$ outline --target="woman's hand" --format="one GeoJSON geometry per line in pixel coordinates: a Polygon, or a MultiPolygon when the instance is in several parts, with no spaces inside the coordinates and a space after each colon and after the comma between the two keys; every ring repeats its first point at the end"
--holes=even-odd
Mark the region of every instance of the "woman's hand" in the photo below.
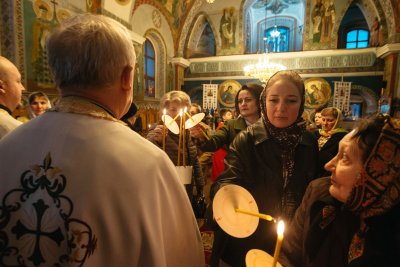
{"type": "Polygon", "coordinates": [[[167,137],[168,133],[168,129],[162,125],[157,125],[153,130],[154,137],[153,137],[155,141],[161,144],[162,142],[163,136],[167,137]]]}
{"type": "Polygon", "coordinates": [[[194,138],[204,140],[205,138],[204,134],[204,130],[200,123],[198,124],[193,127],[189,129],[190,135],[194,138]]]}

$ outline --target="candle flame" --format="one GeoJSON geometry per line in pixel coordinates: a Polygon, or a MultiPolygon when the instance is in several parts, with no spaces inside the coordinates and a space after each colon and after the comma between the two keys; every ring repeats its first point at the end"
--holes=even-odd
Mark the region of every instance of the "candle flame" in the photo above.
{"type": "Polygon", "coordinates": [[[181,117],[183,116],[183,112],[181,108],[179,113],[181,117]]]}
{"type": "Polygon", "coordinates": [[[278,223],[277,231],[278,237],[282,238],[283,237],[284,229],[284,223],[281,219],[278,223]]]}

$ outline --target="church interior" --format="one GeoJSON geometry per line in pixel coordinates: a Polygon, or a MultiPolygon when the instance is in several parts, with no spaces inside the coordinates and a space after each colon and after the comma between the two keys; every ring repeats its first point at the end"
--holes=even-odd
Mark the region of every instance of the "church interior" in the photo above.
{"type": "MultiPolygon", "coordinates": [[[[343,128],[351,130],[357,121],[379,111],[400,120],[400,4],[397,0],[185,0],[9,0],[0,2],[0,54],[13,62],[21,74],[24,88],[22,104],[28,105],[28,96],[33,92],[41,91],[49,96],[52,106],[60,97],[47,62],[46,37],[65,20],[75,14],[86,13],[101,14],[116,20],[125,26],[129,31],[136,54],[136,63],[134,67],[133,100],[137,107],[136,117],[142,119],[138,131],[145,137],[150,128],[161,120],[160,101],[167,92],[176,90],[187,92],[192,102],[201,106],[215,129],[218,111],[224,109],[235,112],[235,96],[243,84],[251,82],[263,85],[279,69],[295,70],[303,78],[305,89],[305,110],[302,117],[312,126],[316,111],[326,107],[337,107],[343,112],[343,128]]],[[[207,259],[211,252],[212,234],[202,234],[207,259]]],[[[14,112],[14,117],[25,116],[27,111],[22,108],[14,112]]]]}
{"type": "Polygon", "coordinates": [[[396,0],[329,0],[234,0],[230,1],[214,0],[18,0],[14,1],[2,1],[0,6],[1,20],[0,50],[2,55],[13,61],[20,71],[26,89],[25,96],[34,91],[43,91],[54,101],[58,95],[47,64],[45,45],[45,37],[66,18],[74,14],[87,12],[106,15],[119,21],[130,30],[137,57],[135,71],[133,100],[138,107],[138,114],[142,120],[142,131],[160,119],[159,100],[164,93],[173,90],[182,90],[188,93],[192,101],[208,109],[203,100],[203,85],[213,85],[217,88],[218,100],[214,109],[233,108],[233,101],[224,101],[222,94],[229,89],[238,90],[242,84],[249,82],[261,83],[263,79],[243,70],[245,66],[268,62],[298,71],[305,81],[307,96],[304,116],[307,120],[318,107],[337,105],[340,85],[350,88],[345,95],[346,121],[350,129],[353,122],[378,110],[382,97],[391,102],[391,115],[399,116],[400,83],[399,79],[400,25],[400,7],[396,0]]]}

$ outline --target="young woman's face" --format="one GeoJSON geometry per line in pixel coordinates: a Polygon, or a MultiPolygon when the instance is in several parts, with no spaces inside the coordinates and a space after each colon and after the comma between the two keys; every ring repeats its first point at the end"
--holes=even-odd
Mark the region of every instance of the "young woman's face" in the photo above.
{"type": "Polygon", "coordinates": [[[275,127],[280,128],[285,128],[293,124],[297,119],[301,103],[301,97],[299,91],[295,85],[291,82],[286,80],[279,80],[267,89],[266,101],[266,105],[267,115],[269,120],[275,127]]]}
{"type": "Polygon", "coordinates": [[[238,99],[238,104],[240,115],[244,118],[248,117],[252,117],[256,115],[258,115],[258,111],[257,102],[254,96],[247,90],[242,90],[239,92],[238,99]]]}
{"type": "Polygon", "coordinates": [[[325,165],[325,169],[331,172],[331,185],[329,191],[332,196],[338,200],[342,202],[346,202],[351,192],[356,181],[359,176],[362,169],[363,164],[361,158],[361,152],[357,144],[356,139],[350,139],[354,133],[354,130],[345,136],[339,143],[339,150],[337,155],[330,161],[325,165]]]}
{"type": "Polygon", "coordinates": [[[322,116],[321,121],[322,130],[325,130],[323,131],[328,132],[332,130],[336,122],[336,118],[334,116],[330,115],[324,115],[326,116],[322,116]]]}
{"type": "Polygon", "coordinates": [[[31,104],[30,105],[32,112],[37,116],[38,116],[44,113],[48,108],[48,101],[46,98],[42,97],[35,97],[31,104]]]}

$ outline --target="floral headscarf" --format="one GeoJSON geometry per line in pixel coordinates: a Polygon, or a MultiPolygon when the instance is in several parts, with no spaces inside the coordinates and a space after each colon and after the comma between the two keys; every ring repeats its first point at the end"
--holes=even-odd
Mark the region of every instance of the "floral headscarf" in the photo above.
{"type": "Polygon", "coordinates": [[[363,247],[364,242],[363,237],[368,227],[362,222],[367,218],[384,214],[400,202],[400,127],[396,126],[394,120],[387,119],[387,120],[373,149],[369,154],[359,178],[348,199],[345,204],[346,208],[360,215],[361,221],[361,225],[359,231],[354,235],[350,246],[348,258],[349,262],[357,258],[363,254],[363,247]]]}
{"type": "MultiPolygon", "coordinates": [[[[304,110],[304,103],[305,99],[304,92],[304,84],[300,76],[296,72],[284,70],[286,71],[279,71],[270,78],[260,97],[261,115],[265,126],[272,138],[277,141],[282,150],[283,175],[284,181],[284,187],[285,189],[294,174],[294,162],[295,150],[300,141],[302,136],[306,129],[306,125],[304,119],[301,117],[304,110]],[[278,128],[273,125],[268,118],[266,110],[266,97],[268,88],[274,84],[277,80],[285,79],[294,83],[300,92],[301,103],[296,121],[291,125],[285,128],[278,128]]],[[[290,205],[292,201],[288,199],[282,199],[283,207],[290,205]]],[[[288,207],[288,211],[285,217],[292,217],[292,213],[288,207]]]]}

